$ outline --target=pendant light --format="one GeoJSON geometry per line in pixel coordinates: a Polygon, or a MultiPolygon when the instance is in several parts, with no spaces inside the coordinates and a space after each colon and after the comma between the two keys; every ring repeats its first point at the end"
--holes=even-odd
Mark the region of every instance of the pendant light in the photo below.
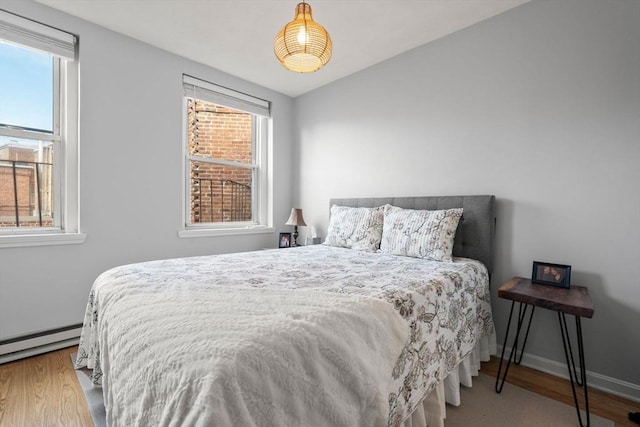
{"type": "Polygon", "coordinates": [[[330,60],[332,52],[332,42],[329,34],[323,26],[313,21],[311,7],[308,3],[304,2],[297,4],[294,20],[285,25],[278,33],[274,42],[274,51],[277,58],[284,67],[295,72],[305,73],[319,70],[330,60]]]}

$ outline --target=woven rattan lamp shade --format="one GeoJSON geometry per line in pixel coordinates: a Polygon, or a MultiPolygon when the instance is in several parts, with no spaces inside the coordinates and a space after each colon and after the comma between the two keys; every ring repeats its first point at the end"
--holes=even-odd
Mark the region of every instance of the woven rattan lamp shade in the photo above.
{"type": "Polygon", "coordinates": [[[277,58],[284,67],[292,71],[303,73],[317,71],[330,61],[332,50],[332,44],[330,36],[324,27],[312,20],[311,6],[303,1],[297,5],[295,19],[284,26],[278,33],[274,42],[274,51],[277,58]]]}

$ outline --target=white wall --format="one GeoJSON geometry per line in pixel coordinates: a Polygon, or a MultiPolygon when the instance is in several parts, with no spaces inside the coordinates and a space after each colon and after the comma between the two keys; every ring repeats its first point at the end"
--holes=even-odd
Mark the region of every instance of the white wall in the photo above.
{"type": "Polygon", "coordinates": [[[152,259],[197,255],[275,247],[277,243],[276,233],[230,237],[179,239],[177,233],[181,222],[182,174],[182,72],[272,101],[274,129],[274,217],[282,228],[291,208],[290,169],[292,146],[292,102],[290,98],[64,14],[28,0],[2,0],[0,7],[4,9],[79,35],[80,45],[80,141],[81,229],[88,234],[86,244],[78,245],[7,249],[0,249],[0,339],[81,323],[90,287],[99,273],[113,266],[152,259]]]}
{"type": "MultiPolygon", "coordinates": [[[[296,99],[299,178],[296,201],[303,209],[306,222],[326,234],[330,197],[495,194],[498,205],[496,268],[492,281],[494,315],[501,344],[510,304],[496,297],[496,288],[514,275],[530,277],[532,261],[538,260],[572,265],[572,283],[588,286],[595,305],[595,317],[583,321],[588,371],[631,383],[640,391],[640,148],[640,2],[633,0],[576,0],[534,1],[421,47],[296,99]]],[[[528,353],[564,364],[564,356],[555,313],[538,310],[526,349],[528,353]]]]}

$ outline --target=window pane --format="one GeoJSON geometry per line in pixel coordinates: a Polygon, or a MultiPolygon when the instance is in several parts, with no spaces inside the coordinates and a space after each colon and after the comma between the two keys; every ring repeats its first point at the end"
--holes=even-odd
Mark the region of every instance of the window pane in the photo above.
{"type": "Polygon", "coordinates": [[[191,178],[190,191],[191,196],[190,203],[190,224],[206,223],[248,221],[252,221],[252,194],[253,170],[249,168],[226,166],[200,162],[191,162],[190,174],[191,178]]]}
{"type": "Polygon", "coordinates": [[[0,103],[0,124],[20,127],[53,133],[53,57],[48,54],[4,43],[0,40],[0,103]]]}
{"type": "Polygon", "coordinates": [[[7,137],[0,136],[0,227],[41,227],[53,226],[53,143],[49,142],[7,137]]]}
{"type": "Polygon", "coordinates": [[[253,163],[253,115],[248,113],[194,99],[188,98],[188,122],[189,128],[188,149],[190,155],[206,157],[230,161],[236,161],[248,164],[253,163]]]}

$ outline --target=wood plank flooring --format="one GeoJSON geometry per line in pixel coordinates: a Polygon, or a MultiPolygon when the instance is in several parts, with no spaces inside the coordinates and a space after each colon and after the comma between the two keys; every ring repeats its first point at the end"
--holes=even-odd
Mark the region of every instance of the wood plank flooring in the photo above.
{"type": "MultiPolygon", "coordinates": [[[[82,391],[71,363],[70,354],[77,351],[77,347],[68,348],[29,358],[0,365],[0,427],[44,426],[85,427],[93,425],[82,391]]],[[[573,400],[569,382],[560,378],[521,366],[511,366],[507,382],[573,406],[573,400]]],[[[629,427],[639,427],[627,419],[628,412],[640,411],[640,403],[634,402],[595,390],[590,389],[590,404],[592,413],[613,420],[616,426],[629,427]]],[[[482,372],[495,377],[499,360],[493,357],[491,361],[482,364],[482,372]]],[[[502,393],[509,393],[507,384],[502,393]]]]}
{"type": "Polygon", "coordinates": [[[87,427],[94,426],[83,393],[78,381],[70,359],[70,354],[77,351],[77,347],[68,348],[0,365],[0,426],[4,427],[43,426],[87,427]]]}

